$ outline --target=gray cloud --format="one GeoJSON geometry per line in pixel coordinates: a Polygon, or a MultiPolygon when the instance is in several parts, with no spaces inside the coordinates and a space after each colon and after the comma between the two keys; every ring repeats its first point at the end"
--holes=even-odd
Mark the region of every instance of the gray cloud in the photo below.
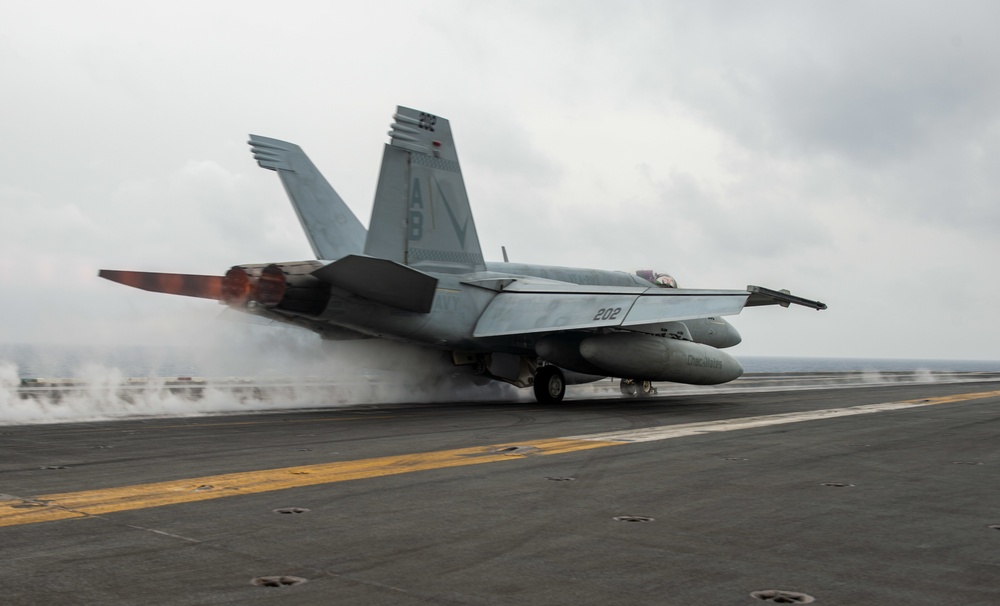
{"type": "Polygon", "coordinates": [[[378,2],[374,4],[179,2],[149,8],[118,2],[12,2],[0,27],[0,114],[0,288],[18,295],[0,301],[0,340],[169,340],[218,313],[211,303],[134,292],[94,278],[99,267],[220,273],[232,264],[307,258],[310,251],[273,173],[256,168],[244,144],[248,131],[300,143],[363,221],[367,221],[387,125],[396,103],[426,109],[452,120],[486,257],[497,259],[503,244],[518,261],[614,268],[652,267],[674,273],[683,285],[728,288],[759,282],[829,301],[830,312],[806,315],[799,310],[753,310],[734,320],[747,337],[741,353],[993,358],[1000,330],[991,310],[1000,288],[987,278],[999,254],[1000,128],[999,40],[991,31],[1000,11],[991,3],[666,3],[378,2]]]}

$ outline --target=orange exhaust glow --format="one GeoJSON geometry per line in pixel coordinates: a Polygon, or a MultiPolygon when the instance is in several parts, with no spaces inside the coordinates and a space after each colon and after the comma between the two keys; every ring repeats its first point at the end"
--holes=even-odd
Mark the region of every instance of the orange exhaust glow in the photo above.
{"type": "Polygon", "coordinates": [[[212,276],[134,271],[110,270],[100,270],[98,276],[118,283],[148,291],[218,300],[223,300],[223,278],[219,276],[212,276]]]}
{"type": "Polygon", "coordinates": [[[281,268],[275,265],[268,265],[262,272],[259,278],[257,289],[257,298],[258,302],[267,307],[275,307],[281,302],[285,295],[286,285],[286,279],[284,273],[281,268]]]}
{"type": "Polygon", "coordinates": [[[253,290],[253,286],[250,276],[241,268],[237,267],[233,267],[227,271],[222,283],[222,300],[227,304],[233,306],[239,306],[244,305],[250,298],[253,290]]]}

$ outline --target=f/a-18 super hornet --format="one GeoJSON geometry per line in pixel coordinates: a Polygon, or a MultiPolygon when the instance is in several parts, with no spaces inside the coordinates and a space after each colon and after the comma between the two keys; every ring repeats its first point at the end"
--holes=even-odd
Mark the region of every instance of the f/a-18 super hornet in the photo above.
{"type": "Polygon", "coordinates": [[[738,344],[742,337],[722,316],[738,314],[746,306],[795,304],[819,310],[826,304],[754,285],[742,290],[682,289],[668,274],[651,270],[628,272],[484,261],[448,119],[398,106],[385,147],[368,231],[298,146],[287,142],[251,134],[249,143],[260,166],[277,172],[318,259],[314,260],[233,266],[222,276],[100,270],[101,277],[144,290],[218,300],[232,309],[307,328],[330,340],[387,339],[439,350],[471,376],[530,387],[540,402],[561,401],[566,385],[613,377],[620,378],[623,394],[647,395],[653,392],[652,380],[705,385],[731,382],[744,372],[738,361],[721,349],[738,344]]]}

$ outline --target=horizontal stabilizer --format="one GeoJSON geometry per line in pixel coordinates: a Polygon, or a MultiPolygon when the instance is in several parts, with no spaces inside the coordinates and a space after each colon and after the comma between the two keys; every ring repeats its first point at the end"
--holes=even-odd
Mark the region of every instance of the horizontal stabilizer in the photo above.
{"type": "Polygon", "coordinates": [[[791,304],[799,305],[817,310],[823,310],[827,309],[827,305],[821,302],[807,299],[792,295],[786,290],[778,291],[748,284],[747,289],[751,294],[746,303],[746,307],[777,304],[787,308],[791,304]]]}
{"type": "Polygon", "coordinates": [[[436,291],[437,279],[423,272],[389,260],[357,255],[350,255],[314,271],[311,275],[332,286],[348,291],[371,301],[399,309],[419,313],[428,313],[431,309],[436,291]]]}
{"type": "Polygon", "coordinates": [[[103,278],[122,284],[147,291],[210,299],[222,300],[222,290],[223,276],[213,276],[115,270],[99,270],[99,277],[103,278]]]}

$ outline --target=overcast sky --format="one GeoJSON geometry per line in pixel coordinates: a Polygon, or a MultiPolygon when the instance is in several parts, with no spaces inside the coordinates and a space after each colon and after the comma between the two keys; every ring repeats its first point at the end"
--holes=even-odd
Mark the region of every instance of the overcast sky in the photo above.
{"type": "Polygon", "coordinates": [[[829,311],[756,307],[731,320],[745,337],[735,355],[999,359],[1000,249],[1000,4],[993,2],[388,2],[60,2],[4,0],[0,16],[0,342],[165,343],[195,339],[209,330],[221,308],[213,302],[147,293],[97,279],[99,267],[222,275],[233,264],[309,259],[312,253],[275,174],[257,167],[245,143],[249,132],[300,144],[366,225],[387,130],[397,103],[450,119],[486,258],[499,261],[503,244],[515,261],[611,269],[653,268],[669,272],[685,287],[736,288],[758,284],[825,301],[829,311]]]}

